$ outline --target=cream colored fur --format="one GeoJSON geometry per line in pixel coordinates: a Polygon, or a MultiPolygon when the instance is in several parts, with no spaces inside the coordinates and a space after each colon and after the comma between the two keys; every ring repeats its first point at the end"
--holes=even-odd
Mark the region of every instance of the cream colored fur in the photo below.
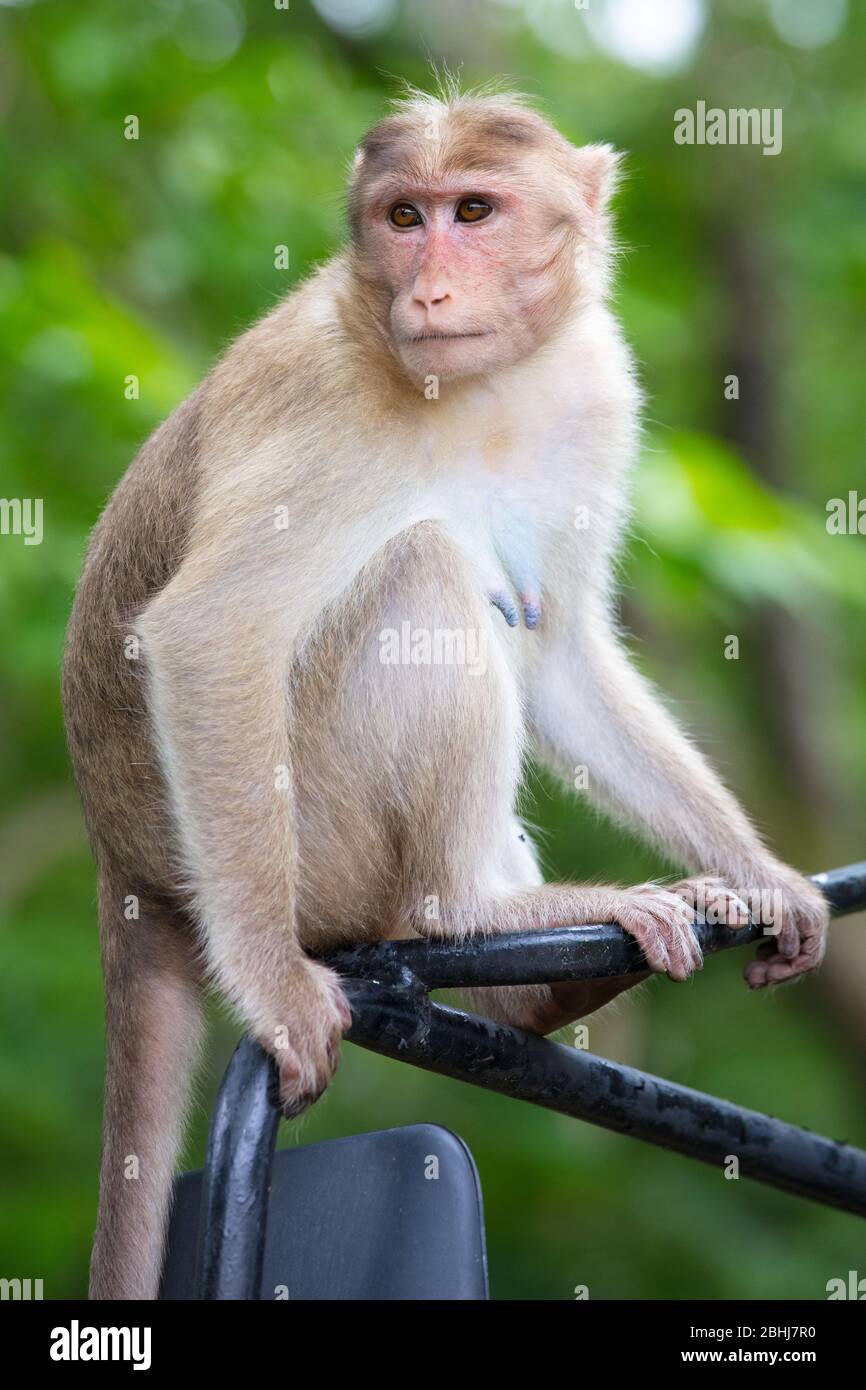
{"type": "MultiPolygon", "coordinates": [[[[355,940],[422,932],[444,936],[617,920],[642,943],[650,967],[682,980],[701,960],[691,928],[695,883],[634,888],[542,884],[532,846],[514,816],[524,756],[530,748],[571,780],[575,764],[589,767],[589,794],[641,828],[692,873],[711,878],[710,897],[724,906],[757,887],[782,894],[781,934],[752,972],[755,985],[797,973],[820,960],[826,917],[819,895],[765,849],[746,817],[629,662],[611,619],[612,575],[629,514],[629,475],[637,451],[639,395],[629,354],[604,297],[611,262],[607,209],[617,158],[603,146],[577,152],[536,114],[509,100],[414,98],[367,137],[353,166],[351,244],[232,346],[201,387],[142,451],[102,518],[91,548],[71,624],[65,685],[70,742],[104,886],[101,905],[109,1007],[106,1129],[94,1296],[156,1295],[169,1181],[196,1029],[185,1000],[209,978],[278,1061],[286,1113],[298,1113],[330,1080],[350,1014],[335,975],[307,955],[355,940]],[[476,664],[383,664],[383,633],[469,634],[476,664]],[[388,198],[415,198],[424,226],[403,235],[388,222],[388,198]],[[495,209],[488,221],[470,228],[455,220],[455,198],[484,195],[495,209]],[[509,627],[490,595],[541,606],[538,625],[509,627]],[[155,931],[131,934],[120,907],[125,893],[141,893],[155,931]],[[119,1169],[130,1150],[146,1156],[147,1186],[131,1187],[119,1169]],[[123,661],[121,640],[133,628],[143,643],[140,664],[123,661]],[[161,1131],[162,1071],[173,1077],[161,1131]]],[[[483,992],[479,1003],[498,1018],[545,1032],[615,993],[603,984],[594,995],[542,988],[483,992]]]]}

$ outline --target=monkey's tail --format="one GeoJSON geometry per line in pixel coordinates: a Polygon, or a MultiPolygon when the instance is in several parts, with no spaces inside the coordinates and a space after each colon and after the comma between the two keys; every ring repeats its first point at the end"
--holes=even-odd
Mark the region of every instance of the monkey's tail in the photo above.
{"type": "Polygon", "coordinates": [[[100,875],[100,914],[106,999],[106,1064],[99,1204],[90,1275],[90,1299],[155,1299],[158,1295],[171,1196],[172,1177],[182,1138],[190,1082],[202,1035],[203,1005],[201,974],[189,928],[172,911],[132,899],[117,875],[100,875]]]}

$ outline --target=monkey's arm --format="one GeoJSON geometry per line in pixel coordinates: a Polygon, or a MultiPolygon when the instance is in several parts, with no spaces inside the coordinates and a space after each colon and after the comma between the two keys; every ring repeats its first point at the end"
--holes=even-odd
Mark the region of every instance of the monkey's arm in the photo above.
{"type": "Polygon", "coordinates": [[[674,859],[702,878],[721,878],[755,913],[760,908],[771,935],[744,973],[752,987],[779,982],[813,968],[822,958],[828,917],[826,905],[813,885],[770,853],[735,799],[669,713],[647,681],[635,670],[599,603],[594,609],[584,602],[575,630],[557,629],[557,614],[549,622],[532,701],[536,739],[541,755],[573,784],[577,768],[586,767],[588,793],[605,809],[633,823],[674,859]]]}

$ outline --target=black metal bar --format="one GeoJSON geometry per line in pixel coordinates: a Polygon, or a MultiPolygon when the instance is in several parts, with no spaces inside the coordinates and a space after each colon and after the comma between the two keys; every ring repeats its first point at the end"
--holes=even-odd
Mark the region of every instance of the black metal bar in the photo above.
{"type": "Polygon", "coordinates": [[[866,909],[866,860],[846,866],[813,875],[812,880],[822,891],[830,904],[834,916],[845,915],[866,909]]]}
{"type": "MultiPolygon", "coordinates": [[[[596,979],[645,972],[648,966],[638,945],[621,927],[609,924],[514,933],[508,933],[461,942],[414,940],[379,942],[350,948],[330,954],[326,960],[345,977],[371,979],[392,975],[395,969],[406,968],[429,989],[525,983],[546,983],[596,979]]],[[[814,876],[813,880],[826,896],[835,917],[866,909],[866,861],[814,876]]],[[[705,955],[765,939],[765,928],[758,924],[736,929],[699,922],[696,928],[705,955]]]]}
{"type": "Polygon", "coordinates": [[[269,1056],[253,1040],[245,1038],[238,1044],[221,1083],[210,1126],[203,1177],[194,1297],[200,1300],[259,1300],[273,1156],[280,1113],[275,1103],[275,1065],[269,1056]]]}
{"type": "Polygon", "coordinates": [[[388,983],[353,981],[349,986],[353,1020],[349,1040],[377,1053],[565,1114],[721,1168],[733,1155],[738,1159],[740,1174],[803,1197],[862,1216],[866,1214],[866,1153],[781,1121],[582,1051],[434,1003],[405,977],[388,983]]]}
{"type": "MultiPolygon", "coordinates": [[[[502,936],[463,943],[413,941],[387,942],[336,952],[327,959],[343,976],[353,1015],[349,1041],[419,1067],[484,1087],[719,1166],[736,1155],[741,1173],[770,1185],[860,1215],[866,1215],[866,1153],[754,1112],[644,1073],[433,1002],[427,991],[443,987],[588,979],[646,970],[641,952],[618,926],[600,926],[502,936]]],[[[209,1134],[203,1184],[195,1285],[198,1300],[259,1299],[272,1165],[279,1116],[275,1064],[255,1042],[242,1039],[221,1083],[209,1134]]],[[[866,862],[815,876],[836,916],[866,908],[866,862]]],[[[707,954],[757,939],[763,929],[752,926],[736,931],[702,924],[698,929],[707,954]]]]}
{"type": "MultiPolygon", "coordinates": [[[[618,1064],[431,1002],[426,991],[447,986],[506,984],[596,978],[647,969],[637,945],[617,926],[593,927],[508,935],[463,943],[413,941],[381,943],[335,954],[329,960],[349,977],[345,982],[354,1018],[348,1040],[402,1061],[546,1107],[716,1165],[736,1154],[742,1173],[773,1186],[866,1216],[866,1154],[749,1110],[618,1064]]],[[[836,916],[866,908],[866,862],[815,876],[836,916]]],[[[707,953],[746,943],[764,935],[759,925],[735,930],[702,924],[698,929],[707,953]]]]}

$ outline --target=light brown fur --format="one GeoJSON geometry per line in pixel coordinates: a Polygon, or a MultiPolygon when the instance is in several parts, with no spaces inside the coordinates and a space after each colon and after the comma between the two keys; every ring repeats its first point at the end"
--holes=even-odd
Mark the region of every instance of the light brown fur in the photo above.
{"type": "MultiPolygon", "coordinates": [[[[635,448],[638,398],[628,353],[604,301],[611,260],[607,206],[617,159],[605,146],[576,151],[535,113],[506,98],[412,98],[365,139],[356,158],[350,192],[351,244],[233,345],[199,389],[143,447],[95,528],[70,624],[63,688],[69,741],[98,867],[107,1004],[107,1072],[100,1212],[92,1272],[93,1297],[156,1296],[169,1191],[206,978],[278,1060],[285,1111],[296,1114],[328,1084],[350,1016],[337,979],[308,955],[343,942],[416,932],[449,936],[614,919],[639,939],[651,967],[681,980],[701,962],[691,923],[695,880],[665,889],[545,885],[514,809],[526,744],[566,773],[586,762],[598,800],[641,825],[703,880],[712,901],[729,908],[737,893],[768,884],[783,894],[782,931],[751,983],[786,978],[819,960],[826,916],[814,890],[767,852],[738,806],[629,665],[609,617],[612,567],[627,519],[627,474],[635,448]],[[479,660],[384,664],[383,638],[408,629],[469,641],[479,660]],[[393,226],[388,202],[416,198],[424,220],[404,231],[393,226]],[[465,225],[454,209],[469,194],[491,205],[489,220],[465,225]],[[586,506],[592,524],[578,536],[570,515],[586,506]],[[137,660],[123,648],[131,633],[142,642],[137,660]]],[[[479,1006],[503,1019],[545,1032],[596,1006],[632,981],[481,992],[479,1006]]]]}

